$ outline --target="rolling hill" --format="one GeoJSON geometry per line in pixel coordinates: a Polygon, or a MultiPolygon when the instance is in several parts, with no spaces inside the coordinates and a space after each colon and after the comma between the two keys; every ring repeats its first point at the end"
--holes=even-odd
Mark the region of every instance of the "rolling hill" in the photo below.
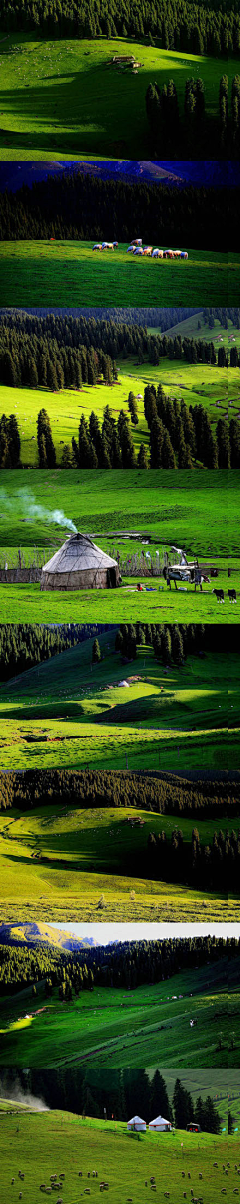
{"type": "MultiPolygon", "coordinates": [[[[64,39],[47,40],[22,31],[8,37],[1,65],[2,97],[1,159],[64,159],[94,155],[110,158],[137,159],[147,160],[151,155],[151,139],[146,115],[145,98],[148,85],[156,80],[160,87],[174,77],[178,92],[181,116],[183,111],[186,80],[192,76],[198,77],[199,69],[205,85],[207,117],[217,119],[219,86],[223,71],[222,58],[209,57],[165,50],[126,38],[64,39]],[[136,74],[116,71],[108,65],[114,54],[133,54],[142,65],[136,74]]],[[[231,80],[238,70],[238,62],[232,58],[229,70],[231,80]]],[[[197,150],[198,158],[204,157],[197,150]]]]}
{"type": "Polygon", "coordinates": [[[34,947],[39,944],[42,945],[49,945],[71,951],[96,946],[100,943],[92,937],[83,939],[77,938],[76,935],[58,930],[41,921],[30,923],[19,922],[17,924],[4,923],[0,924],[0,945],[15,946],[13,947],[26,945],[34,947]]]}
{"type": "Polygon", "coordinates": [[[238,1014],[238,986],[239,964],[229,958],[227,966],[225,959],[200,967],[196,970],[183,970],[166,981],[140,986],[133,989],[99,987],[73,995],[71,1003],[61,1001],[54,986],[49,1000],[43,984],[37,983],[37,997],[33,1002],[31,988],[1,1000],[0,1009],[1,1040],[0,1064],[25,1067],[27,1058],[29,1067],[79,1066],[108,1067],[166,1067],[190,1068],[196,1064],[203,1068],[238,1067],[240,1028],[238,1014]],[[234,1027],[234,1048],[230,1049],[230,1033],[234,1027]],[[191,1028],[190,1019],[197,1019],[197,1024],[191,1028]]]}
{"type": "Polygon", "coordinates": [[[180,1130],[175,1135],[147,1133],[140,1138],[136,1135],[132,1138],[128,1136],[125,1123],[82,1118],[71,1113],[52,1111],[34,1115],[23,1115],[18,1123],[18,1133],[16,1139],[16,1115],[1,1115],[0,1147],[1,1151],[1,1175],[4,1193],[5,1204],[12,1204],[13,1189],[10,1183],[13,1174],[17,1191],[19,1165],[25,1174],[24,1187],[25,1204],[32,1204],[33,1198],[39,1199],[39,1184],[43,1181],[43,1168],[46,1183],[50,1183],[50,1175],[56,1172],[65,1174],[64,1197],[66,1204],[77,1204],[80,1192],[89,1186],[88,1172],[91,1177],[90,1193],[93,1200],[99,1199],[99,1183],[104,1180],[109,1182],[109,1195],[114,1204],[120,1204],[131,1197],[133,1204],[139,1204],[146,1190],[144,1186],[153,1174],[156,1179],[156,1200],[162,1200],[164,1191],[169,1190],[177,1204],[183,1199],[183,1168],[186,1177],[189,1171],[195,1192],[199,1192],[199,1174],[203,1174],[205,1204],[218,1204],[222,1188],[226,1181],[222,1167],[229,1153],[230,1165],[228,1187],[231,1193],[238,1182],[237,1174],[234,1170],[234,1162],[238,1160],[239,1142],[232,1136],[227,1147],[226,1137],[201,1134],[196,1141],[194,1136],[180,1130]],[[92,1173],[96,1169],[99,1178],[94,1179],[92,1173]]]}
{"type": "Polygon", "coordinates": [[[144,391],[147,384],[157,386],[161,383],[166,397],[172,397],[185,402],[187,408],[201,404],[209,414],[214,432],[219,419],[236,418],[240,412],[238,372],[233,368],[222,368],[205,365],[194,365],[163,359],[157,368],[148,363],[138,366],[135,361],[129,360],[117,363],[118,381],[112,385],[85,385],[81,390],[67,389],[56,392],[42,388],[17,388],[0,385],[0,414],[4,412],[8,418],[13,412],[18,422],[21,442],[21,460],[23,468],[38,467],[37,421],[39,410],[45,407],[50,420],[58,468],[61,463],[64,445],[70,444],[73,437],[77,442],[80,419],[83,413],[88,423],[92,410],[96,413],[102,426],[104,410],[108,404],[116,422],[122,409],[129,419],[128,398],[130,390],[142,399],[138,401],[138,425],[132,427],[134,447],[137,456],[142,442],[148,448],[150,461],[149,431],[144,414],[144,391]]]}
{"type": "MultiPolygon", "coordinates": [[[[149,647],[139,647],[133,669],[123,668],[129,688],[121,686],[122,668],[120,653],[115,652],[115,631],[99,635],[102,658],[100,664],[92,666],[92,640],[88,640],[8,682],[0,689],[1,753],[4,770],[49,769],[114,769],[157,774],[170,770],[197,783],[199,779],[224,775],[228,766],[238,769],[238,666],[233,655],[223,651],[221,657],[208,653],[204,660],[190,655],[182,669],[172,666],[167,675],[149,647]]],[[[0,821],[1,897],[7,920],[12,920],[11,902],[16,920],[39,919],[46,921],[78,918],[78,898],[84,919],[155,918],[167,919],[196,918],[201,912],[205,919],[237,919],[239,901],[234,896],[228,899],[223,886],[220,892],[191,881],[185,867],[177,882],[164,881],[146,852],[152,831],[158,839],[163,831],[169,841],[180,824],[186,848],[190,851],[194,818],[154,812],[133,809],[129,796],[127,817],[124,796],[120,806],[110,806],[110,797],[85,805],[73,797],[51,798],[51,777],[40,805],[37,792],[30,813],[21,808],[17,793],[10,810],[2,813],[0,821]]],[[[216,828],[225,831],[229,824],[226,807],[216,821],[214,814],[201,819],[201,811],[196,815],[201,846],[212,844],[216,828]]]]}

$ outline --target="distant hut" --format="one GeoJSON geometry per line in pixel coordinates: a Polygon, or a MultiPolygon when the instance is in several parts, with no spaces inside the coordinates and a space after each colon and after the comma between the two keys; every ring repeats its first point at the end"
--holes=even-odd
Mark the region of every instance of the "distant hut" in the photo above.
{"type": "Polygon", "coordinates": [[[41,579],[41,590],[75,590],[83,588],[91,589],[116,588],[120,583],[120,577],[118,564],[97,546],[88,535],[77,533],[69,537],[63,545],[43,567],[41,579]]]}
{"type": "Polygon", "coordinates": [[[138,1116],[134,1116],[127,1124],[127,1128],[130,1132],[130,1130],[139,1132],[140,1131],[146,1131],[146,1122],[143,1120],[138,1116]]]}
{"type": "Polygon", "coordinates": [[[160,1115],[156,1119],[149,1123],[149,1131],[164,1132],[171,1131],[172,1127],[171,1122],[167,1120],[160,1115]]]}

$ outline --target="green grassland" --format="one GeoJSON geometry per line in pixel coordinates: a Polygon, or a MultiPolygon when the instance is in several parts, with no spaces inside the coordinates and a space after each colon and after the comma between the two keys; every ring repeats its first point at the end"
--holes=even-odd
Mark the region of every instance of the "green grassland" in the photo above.
{"type": "Polygon", "coordinates": [[[24,467],[38,467],[38,452],[36,426],[39,409],[44,407],[49,415],[57,458],[57,465],[61,463],[63,444],[70,443],[73,436],[77,439],[80,417],[83,412],[88,421],[93,409],[102,422],[104,409],[108,404],[116,421],[122,408],[129,417],[128,396],[131,389],[136,396],[140,391],[142,398],[138,403],[138,425],[131,427],[135,449],[138,454],[141,443],[149,445],[149,432],[144,413],[144,390],[147,383],[162,384],[166,395],[182,400],[189,406],[201,404],[208,410],[213,430],[219,418],[240,417],[240,387],[237,370],[199,365],[191,365],[164,359],[157,368],[147,363],[139,368],[135,361],[127,360],[118,365],[118,381],[110,385],[99,384],[95,386],[85,385],[80,389],[65,389],[60,392],[51,392],[43,387],[35,389],[29,387],[17,388],[0,385],[0,413],[14,414],[18,422],[21,440],[21,459],[24,467]]]}
{"type": "Polygon", "coordinates": [[[57,869],[50,861],[44,864],[30,859],[28,846],[24,852],[24,839],[20,849],[13,845],[9,854],[1,840],[1,877],[0,900],[5,920],[36,921],[36,916],[56,922],[78,921],[81,913],[81,921],[114,922],[158,921],[165,922],[199,922],[200,918],[205,922],[227,922],[239,920],[239,901],[232,898],[228,901],[213,894],[204,893],[204,899],[201,893],[180,885],[136,879],[132,873],[130,880],[119,875],[80,872],[70,868],[66,860],[57,869]],[[99,901],[104,895],[104,907],[99,901]],[[16,890],[16,871],[17,875],[17,895],[16,890]]]}
{"type": "MultiPolygon", "coordinates": [[[[190,338],[199,339],[209,342],[213,342],[217,351],[219,344],[219,335],[225,347],[230,350],[233,338],[238,348],[240,347],[240,330],[229,321],[227,330],[222,326],[214,314],[215,324],[213,330],[207,321],[204,321],[204,316],[202,312],[194,314],[173,326],[169,326],[168,334],[172,336],[179,335],[190,338]]],[[[161,328],[151,327],[147,327],[150,333],[161,333],[161,328]]]]}
{"type": "MultiPolygon", "coordinates": [[[[185,1089],[189,1091],[195,1105],[199,1094],[205,1099],[209,1093],[214,1100],[216,1108],[220,1116],[223,1125],[227,1125],[228,1111],[230,1110],[237,1125],[240,1119],[240,1103],[239,1078],[237,1070],[231,1070],[231,1072],[227,1072],[223,1070],[212,1070],[210,1078],[208,1071],[201,1069],[190,1070],[181,1071],[181,1081],[184,1085],[185,1089]]],[[[173,1094],[176,1078],[175,1072],[169,1068],[164,1071],[164,1079],[166,1083],[170,1100],[172,1101],[173,1094]]],[[[153,1073],[150,1069],[149,1077],[152,1078],[153,1073]]]]}
{"type": "MultiPolygon", "coordinates": [[[[228,556],[231,556],[231,585],[238,588],[239,574],[238,543],[238,473],[199,471],[191,472],[151,471],[68,471],[62,470],[37,472],[30,469],[26,472],[10,471],[0,474],[0,564],[16,564],[19,546],[27,564],[31,563],[38,548],[40,563],[46,562],[69,534],[65,527],[49,521],[50,513],[57,508],[73,521],[78,529],[90,533],[98,544],[115,557],[119,549],[122,559],[143,549],[143,537],[150,536],[152,550],[177,543],[191,555],[196,553],[207,564],[217,565],[219,570],[218,585],[227,589],[228,556]],[[120,534],[134,532],[140,534],[137,540],[124,539],[120,534]],[[34,515],[30,511],[31,502],[46,509],[34,515]]],[[[121,622],[143,619],[147,621],[222,622],[226,609],[218,605],[212,590],[214,582],[206,585],[202,594],[193,592],[193,587],[187,587],[187,593],[167,589],[163,579],[144,582],[155,591],[138,593],[134,579],[125,576],[121,589],[108,591],[85,590],[69,593],[41,592],[39,585],[0,585],[1,616],[3,622],[86,621],[86,612],[90,620],[121,622]]],[[[232,624],[238,622],[239,601],[236,606],[228,606],[227,617],[232,624]]]]}
{"type": "MultiPolygon", "coordinates": [[[[0,753],[3,769],[50,768],[128,768],[132,770],[170,770],[196,773],[239,766],[237,717],[239,705],[238,664],[223,651],[221,658],[209,655],[200,663],[196,657],[189,658],[182,670],[172,668],[166,677],[149,648],[140,649],[128,676],[131,683],[128,690],[117,685],[123,673],[119,654],[114,652],[115,632],[109,632],[99,637],[103,659],[100,665],[91,666],[92,640],[58,656],[1,687],[0,694],[1,736],[0,753]]],[[[142,919],[195,920],[239,920],[239,898],[191,890],[184,882],[176,885],[146,879],[147,867],[146,859],[147,839],[150,831],[171,833],[178,824],[177,817],[138,812],[144,822],[143,829],[126,823],[126,810],[119,808],[82,809],[72,803],[58,809],[51,803],[23,815],[17,810],[2,814],[0,825],[0,900],[6,920],[35,918],[41,912],[42,919],[79,918],[79,902],[84,919],[142,919]]],[[[217,822],[201,820],[197,824],[202,843],[211,843],[217,822]]],[[[191,841],[192,821],[181,817],[180,825],[186,841],[191,841]]],[[[221,820],[224,831],[228,821],[221,820]]],[[[136,816],[129,808],[128,815],[136,816]]]]}
{"type": "Polygon", "coordinates": [[[240,276],[240,255],[233,252],[189,250],[188,261],[158,260],[135,257],[127,254],[127,244],[120,244],[116,251],[104,254],[92,253],[93,242],[28,240],[1,241],[0,285],[2,306],[32,307],[37,306],[67,307],[92,306],[110,307],[123,306],[152,306],[218,305],[238,305],[240,276]]]}
{"type": "MultiPolygon", "coordinates": [[[[141,618],[143,622],[155,622],[207,623],[222,624],[224,615],[226,623],[239,624],[239,573],[236,582],[233,574],[229,585],[238,587],[237,605],[232,605],[230,609],[227,598],[224,609],[218,604],[210,586],[201,594],[194,594],[189,586],[186,593],[164,590],[155,583],[150,592],[139,593],[133,583],[132,578],[126,578],[123,588],[110,593],[103,590],[79,591],[70,593],[56,592],[40,592],[39,584],[0,584],[1,622],[19,623],[50,622],[82,622],[87,621],[103,623],[107,621],[113,623],[138,622],[141,618]]],[[[226,573],[220,573],[217,585],[227,590],[229,584],[226,573]]],[[[139,573],[138,581],[144,584],[144,580],[139,573]]]]}
{"type": "Polygon", "coordinates": [[[62,1003],[55,987],[50,1000],[46,998],[44,984],[38,984],[36,1000],[32,1004],[31,987],[0,1002],[0,1030],[2,1034],[0,1056],[0,1064],[19,1066],[52,1067],[56,1065],[88,1065],[120,1068],[129,1066],[141,1068],[144,1064],[150,1067],[185,1067],[195,1066],[216,1068],[238,1066],[240,1034],[240,1019],[237,1013],[239,967],[237,961],[232,963],[222,959],[214,964],[191,970],[184,970],[165,982],[143,985],[126,992],[126,988],[100,988],[73,998],[71,1005],[62,1003]],[[230,1033],[235,1030],[234,1050],[228,1049],[230,1033]],[[192,1029],[189,1023],[192,1018],[199,1022],[192,1029]],[[220,1031],[222,1035],[222,1048],[218,1049],[220,1031]]]}
{"type": "MultiPolygon", "coordinates": [[[[220,59],[164,50],[119,38],[90,40],[82,39],[45,40],[20,32],[3,40],[1,44],[1,117],[0,146],[2,159],[42,159],[90,155],[116,158],[143,159],[149,157],[149,129],[146,115],[145,98],[148,85],[156,80],[160,87],[174,77],[177,88],[181,114],[183,110],[186,80],[192,76],[204,79],[207,115],[217,117],[219,86],[224,67],[220,59]],[[108,65],[114,54],[134,54],[141,65],[137,75],[129,71],[121,72],[108,65]]],[[[239,69],[237,61],[231,60],[230,81],[239,69]]]]}
{"type": "Polygon", "coordinates": [[[139,648],[136,661],[125,671],[130,689],[119,686],[123,673],[120,654],[114,652],[115,631],[99,637],[104,657],[103,663],[90,667],[92,640],[60,654],[2,687],[0,693],[1,732],[0,751],[2,768],[12,770],[35,768],[102,769],[156,770],[186,771],[186,763],[191,770],[226,768],[229,762],[232,769],[238,768],[238,728],[239,682],[237,660],[223,650],[221,657],[208,654],[203,662],[191,657],[181,669],[172,666],[165,678],[162,664],[157,663],[150,648],[139,648]]]}
{"type": "MultiPolygon", "coordinates": [[[[227,921],[239,919],[239,901],[235,897],[228,900],[226,896],[191,890],[182,884],[174,885],[150,880],[146,883],[146,845],[149,831],[159,832],[164,828],[168,836],[176,825],[176,818],[168,816],[164,819],[154,814],[138,811],[144,821],[144,829],[126,823],[126,813],[121,809],[82,810],[73,804],[56,811],[56,805],[36,808],[27,815],[17,811],[0,816],[0,860],[1,882],[0,901],[5,918],[13,910],[29,919],[39,914],[78,919],[80,901],[82,918],[103,920],[121,917],[128,920],[167,919],[172,921],[197,919],[227,921]],[[100,895],[104,894],[104,907],[98,907],[100,895]]],[[[197,827],[202,841],[211,839],[216,828],[216,821],[200,822],[197,827]]],[[[180,820],[185,839],[191,838],[192,821],[180,820]]],[[[226,830],[227,820],[221,820],[221,829],[226,830]]],[[[128,816],[136,817],[136,813],[128,807],[128,816]]]]}
{"type": "Polygon", "coordinates": [[[49,1111],[18,1117],[16,1134],[16,1116],[2,1113],[0,1130],[1,1174],[5,1204],[12,1204],[13,1195],[18,1193],[18,1171],[20,1167],[25,1175],[23,1187],[25,1204],[37,1204],[39,1197],[39,1186],[43,1181],[50,1182],[50,1175],[57,1172],[65,1174],[63,1197],[66,1204],[78,1204],[81,1195],[90,1184],[91,1200],[99,1200],[99,1183],[104,1180],[109,1182],[109,1197],[113,1204],[124,1204],[130,1197],[134,1204],[141,1204],[147,1193],[144,1185],[154,1173],[157,1187],[156,1199],[162,1202],[164,1190],[170,1190],[170,1197],[178,1204],[182,1201],[184,1183],[181,1172],[190,1173],[195,1192],[199,1192],[199,1173],[203,1173],[204,1204],[219,1204],[221,1190],[226,1180],[222,1167],[229,1155],[230,1163],[227,1185],[231,1192],[239,1180],[233,1166],[239,1157],[239,1141],[231,1136],[227,1146],[225,1135],[214,1137],[210,1134],[192,1135],[180,1130],[173,1135],[148,1133],[141,1136],[128,1137],[125,1123],[81,1118],[66,1112],[49,1111]],[[98,1179],[92,1179],[92,1169],[97,1169],[98,1179]],[[15,1186],[11,1187],[11,1177],[15,1177],[15,1186]],[[91,1183],[86,1176],[91,1172],[91,1183]],[[82,1170],[82,1180],[78,1178],[82,1170]]]}
{"type": "Polygon", "coordinates": [[[114,547],[118,547],[117,539],[121,532],[140,532],[151,537],[154,545],[178,543],[186,548],[189,553],[222,558],[239,553],[237,533],[239,473],[233,470],[228,474],[223,471],[145,471],[63,470],[53,471],[49,469],[38,472],[29,470],[25,473],[11,470],[0,473],[0,548],[23,546],[49,548],[51,539],[57,549],[67,534],[67,526],[49,522],[49,511],[62,510],[78,529],[109,540],[109,533],[116,532],[114,547]],[[32,499],[39,506],[47,509],[48,513],[29,513],[32,499]]]}

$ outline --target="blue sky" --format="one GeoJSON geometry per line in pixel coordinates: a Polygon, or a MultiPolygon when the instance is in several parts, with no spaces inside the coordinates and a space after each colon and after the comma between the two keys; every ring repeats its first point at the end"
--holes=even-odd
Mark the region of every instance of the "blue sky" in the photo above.
{"type": "MultiPolygon", "coordinates": [[[[115,923],[77,923],[73,922],[64,924],[58,923],[50,923],[50,927],[70,933],[80,939],[92,937],[101,944],[107,944],[111,941],[117,940],[121,941],[166,939],[170,937],[187,937],[212,935],[227,937],[229,933],[229,926],[225,924],[201,924],[147,923],[143,924],[125,923],[121,924],[115,923]]],[[[240,936],[240,925],[231,924],[231,936],[240,936]]]]}

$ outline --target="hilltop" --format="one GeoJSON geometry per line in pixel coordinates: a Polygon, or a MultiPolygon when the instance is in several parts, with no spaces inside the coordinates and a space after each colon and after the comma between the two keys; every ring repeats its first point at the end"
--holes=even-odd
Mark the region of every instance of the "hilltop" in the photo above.
{"type": "Polygon", "coordinates": [[[29,923],[4,923],[0,924],[0,945],[36,947],[38,945],[45,945],[60,949],[72,951],[95,947],[100,943],[92,937],[80,939],[73,934],[58,930],[41,921],[29,923]]]}

